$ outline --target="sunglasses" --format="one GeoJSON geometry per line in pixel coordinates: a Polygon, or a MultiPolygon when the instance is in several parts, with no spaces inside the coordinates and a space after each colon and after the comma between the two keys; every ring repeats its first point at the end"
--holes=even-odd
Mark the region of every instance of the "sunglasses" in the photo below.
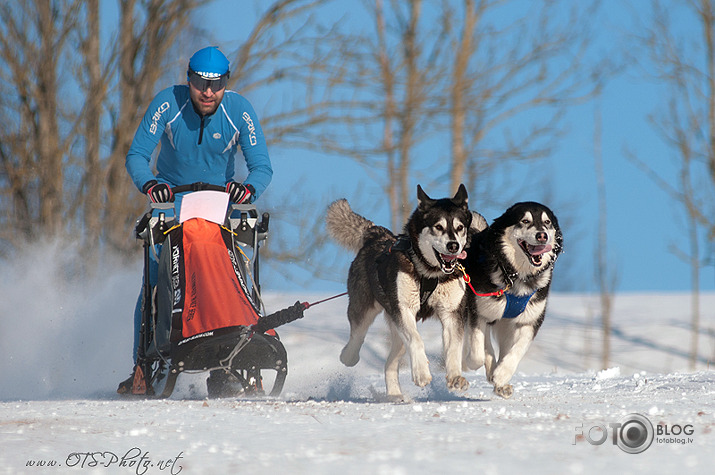
{"type": "Polygon", "coordinates": [[[189,83],[199,91],[204,92],[210,88],[214,92],[220,91],[226,87],[228,80],[228,73],[215,78],[206,78],[193,71],[189,71],[188,78],[189,83]]]}

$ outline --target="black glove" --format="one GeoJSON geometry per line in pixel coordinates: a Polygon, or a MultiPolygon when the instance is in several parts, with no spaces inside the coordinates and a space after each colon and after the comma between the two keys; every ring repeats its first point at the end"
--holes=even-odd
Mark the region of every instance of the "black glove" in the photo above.
{"type": "Polygon", "coordinates": [[[226,193],[228,193],[231,201],[237,204],[250,203],[255,193],[255,190],[252,185],[248,184],[247,185],[231,181],[226,186],[226,193]]]}
{"type": "Polygon", "coordinates": [[[143,185],[142,190],[149,197],[152,202],[157,203],[173,202],[175,199],[170,186],[164,183],[159,183],[155,180],[151,180],[143,185]]]}

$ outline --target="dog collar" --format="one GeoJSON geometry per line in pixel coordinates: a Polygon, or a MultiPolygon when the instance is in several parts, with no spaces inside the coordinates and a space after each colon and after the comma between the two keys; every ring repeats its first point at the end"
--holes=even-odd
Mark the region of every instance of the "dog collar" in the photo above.
{"type": "Polygon", "coordinates": [[[505,280],[506,285],[505,290],[513,287],[515,281],[519,276],[518,272],[508,273],[503,263],[500,259],[497,259],[497,264],[503,275],[505,280]]]}

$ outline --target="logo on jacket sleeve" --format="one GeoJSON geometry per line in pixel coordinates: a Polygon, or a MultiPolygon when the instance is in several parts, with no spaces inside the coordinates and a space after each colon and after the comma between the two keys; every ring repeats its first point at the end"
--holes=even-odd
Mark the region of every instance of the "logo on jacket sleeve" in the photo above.
{"type": "Polygon", "coordinates": [[[242,116],[247,125],[249,130],[249,135],[250,143],[253,147],[257,144],[257,140],[255,127],[253,122],[250,116],[247,112],[244,112],[242,116]]]}
{"type": "Polygon", "coordinates": [[[168,102],[165,102],[161,104],[153,115],[151,124],[149,128],[150,133],[155,135],[157,130],[157,123],[160,118],[162,113],[169,109],[170,106],[168,102]]]}

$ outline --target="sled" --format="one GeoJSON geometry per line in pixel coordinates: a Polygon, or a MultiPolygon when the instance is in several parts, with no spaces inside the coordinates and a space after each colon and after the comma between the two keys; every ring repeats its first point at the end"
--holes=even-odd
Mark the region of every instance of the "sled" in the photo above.
{"type": "Polygon", "coordinates": [[[260,245],[268,236],[269,215],[265,212],[261,217],[253,204],[229,204],[223,187],[200,183],[171,188],[174,195],[184,193],[180,216],[176,215],[174,203],[151,203],[151,209],[136,222],[136,236],[143,241],[144,275],[142,293],[142,319],[137,361],[131,396],[170,398],[180,374],[207,373],[208,397],[255,396],[265,395],[264,376],[273,381],[267,395],[276,397],[281,393],[288,371],[286,350],[274,328],[302,317],[306,307],[299,302],[288,308],[267,316],[263,316],[259,279],[260,245]],[[159,265],[156,285],[152,286],[149,276],[153,258],[159,265]],[[204,198],[224,205],[207,209],[201,203],[204,198]]]}

